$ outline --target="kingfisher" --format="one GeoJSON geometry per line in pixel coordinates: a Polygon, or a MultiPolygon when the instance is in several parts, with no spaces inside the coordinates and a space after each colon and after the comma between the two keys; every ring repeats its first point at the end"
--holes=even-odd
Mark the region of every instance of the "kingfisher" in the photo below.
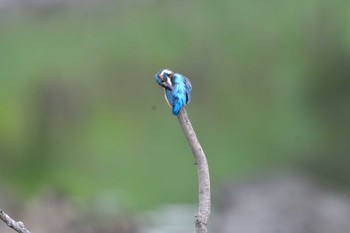
{"type": "Polygon", "coordinates": [[[172,107],[172,115],[178,115],[182,107],[189,103],[191,98],[192,86],[190,80],[182,74],[176,73],[168,69],[163,69],[156,73],[155,78],[156,82],[162,87],[164,88],[165,98],[169,106],[172,107]]]}

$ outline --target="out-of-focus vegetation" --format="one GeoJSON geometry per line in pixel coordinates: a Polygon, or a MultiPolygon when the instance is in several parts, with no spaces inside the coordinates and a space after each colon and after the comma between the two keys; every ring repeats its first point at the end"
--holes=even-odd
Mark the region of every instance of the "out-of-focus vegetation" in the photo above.
{"type": "Polygon", "coordinates": [[[241,1],[222,0],[218,1],[172,1],[118,2],[93,6],[80,6],[60,5],[2,11],[0,17],[0,182],[8,185],[27,197],[43,187],[55,187],[84,200],[100,195],[116,196],[123,206],[145,208],[164,202],[194,202],[197,197],[197,179],[191,154],[177,121],[166,104],[161,90],[154,81],[154,73],[163,68],[169,68],[190,77],[193,85],[193,99],[187,109],[208,158],[214,187],[230,177],[293,164],[305,167],[335,181],[350,185],[349,163],[350,113],[350,2],[318,0],[302,1],[241,1]]]}

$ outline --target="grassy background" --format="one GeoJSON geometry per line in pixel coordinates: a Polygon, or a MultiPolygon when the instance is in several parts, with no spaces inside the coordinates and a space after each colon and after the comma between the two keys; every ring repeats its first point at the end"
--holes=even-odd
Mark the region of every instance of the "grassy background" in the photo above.
{"type": "Polygon", "coordinates": [[[0,183],[6,184],[24,196],[31,196],[44,187],[54,187],[84,201],[100,195],[111,195],[128,208],[148,208],[166,202],[196,202],[197,181],[192,156],[177,121],[164,101],[162,91],[154,82],[154,73],[163,68],[169,68],[190,77],[193,85],[193,99],[187,109],[208,158],[214,189],[226,180],[265,170],[287,166],[301,167],[348,186],[350,182],[347,166],[349,153],[350,81],[350,2],[313,0],[305,1],[219,1],[181,1],[122,2],[95,6],[74,6],[62,4],[57,6],[25,8],[0,14],[0,138],[1,174],[0,183]]]}

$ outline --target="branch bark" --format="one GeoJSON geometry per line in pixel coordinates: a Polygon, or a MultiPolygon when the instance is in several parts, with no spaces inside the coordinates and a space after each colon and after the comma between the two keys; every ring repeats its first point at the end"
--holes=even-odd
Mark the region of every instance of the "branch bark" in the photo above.
{"type": "Polygon", "coordinates": [[[26,228],[23,223],[24,222],[19,221],[17,222],[14,220],[9,216],[1,209],[0,210],[0,219],[6,223],[9,227],[13,229],[19,233],[30,233],[30,231],[26,229],[26,228]]]}
{"type": "Polygon", "coordinates": [[[195,216],[195,225],[197,233],[208,233],[207,226],[210,213],[211,203],[210,182],[208,165],[206,157],[197,137],[195,132],[190,121],[185,108],[183,107],[180,112],[178,116],[178,120],[190,146],[197,166],[198,177],[199,187],[199,208],[197,213],[195,216]]]}

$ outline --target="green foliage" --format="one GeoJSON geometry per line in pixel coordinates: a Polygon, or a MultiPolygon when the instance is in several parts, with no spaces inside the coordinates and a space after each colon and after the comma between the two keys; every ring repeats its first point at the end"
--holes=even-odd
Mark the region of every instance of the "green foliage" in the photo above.
{"type": "Polygon", "coordinates": [[[231,176],[302,161],[302,156],[309,155],[314,160],[313,155],[325,149],[332,152],[335,147],[347,151],[347,142],[337,140],[350,135],[340,126],[349,119],[350,112],[342,109],[349,105],[349,92],[334,84],[332,94],[340,93],[326,105],[322,104],[328,86],[342,80],[344,86],[349,85],[349,70],[345,67],[349,64],[350,34],[348,25],[350,4],[345,1],[326,2],[320,1],[222,1],[212,2],[162,2],[114,5],[97,9],[83,8],[61,9],[48,13],[37,10],[18,16],[7,15],[0,27],[1,36],[0,51],[0,145],[2,181],[15,184],[24,194],[31,194],[43,186],[59,187],[72,195],[84,198],[91,198],[105,191],[113,191],[124,205],[145,208],[164,202],[195,202],[197,186],[192,156],[180,129],[176,118],[172,116],[164,100],[162,90],[155,84],[153,76],[159,69],[168,68],[184,74],[191,79],[193,86],[193,100],[187,109],[208,158],[214,187],[219,185],[222,180],[231,176]],[[319,112],[325,105],[330,112],[334,103],[338,110],[332,121],[335,126],[328,129],[326,122],[328,113],[319,112]],[[331,63],[326,57],[334,59],[341,62],[331,63]],[[329,70],[321,80],[322,70],[329,70]]]}

